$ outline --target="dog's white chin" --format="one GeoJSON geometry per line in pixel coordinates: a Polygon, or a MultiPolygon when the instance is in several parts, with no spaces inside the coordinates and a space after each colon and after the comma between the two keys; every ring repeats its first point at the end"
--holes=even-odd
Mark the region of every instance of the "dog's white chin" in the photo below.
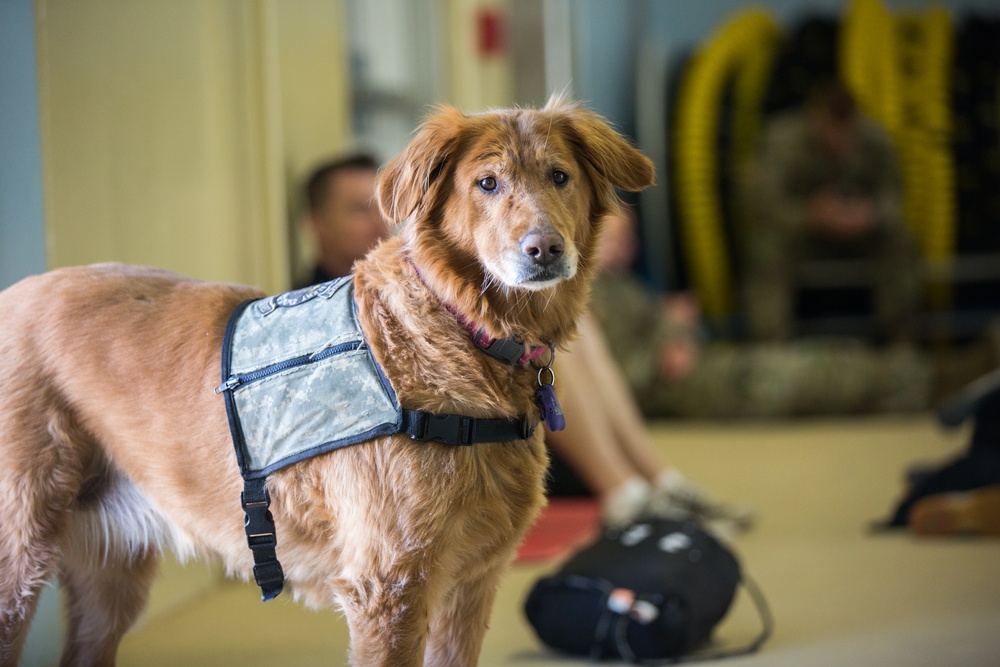
{"type": "Polygon", "coordinates": [[[502,281],[509,287],[525,289],[531,291],[542,291],[553,287],[566,280],[572,279],[576,272],[576,267],[574,265],[569,267],[564,267],[555,272],[545,272],[544,277],[540,276],[535,272],[523,271],[516,275],[510,281],[502,277],[502,281]]]}
{"type": "Polygon", "coordinates": [[[542,281],[528,281],[522,282],[515,286],[532,291],[541,291],[553,287],[562,282],[566,278],[558,277],[553,279],[542,281]]]}

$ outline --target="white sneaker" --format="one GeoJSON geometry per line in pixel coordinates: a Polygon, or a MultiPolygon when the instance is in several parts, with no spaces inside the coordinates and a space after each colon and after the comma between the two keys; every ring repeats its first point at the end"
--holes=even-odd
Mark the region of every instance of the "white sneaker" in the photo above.
{"type": "Polygon", "coordinates": [[[733,507],[714,500],[699,486],[687,478],[678,469],[672,468],[660,474],[652,491],[646,512],[652,515],[667,518],[676,518],[680,516],[691,516],[706,523],[731,524],[731,530],[720,530],[720,532],[735,534],[744,532],[752,526],[755,520],[755,512],[743,507],[733,507]]]}
{"type": "Polygon", "coordinates": [[[653,489],[647,481],[637,476],[627,480],[602,498],[601,503],[602,522],[606,526],[612,528],[619,528],[629,524],[642,515],[649,503],[653,489]]]}

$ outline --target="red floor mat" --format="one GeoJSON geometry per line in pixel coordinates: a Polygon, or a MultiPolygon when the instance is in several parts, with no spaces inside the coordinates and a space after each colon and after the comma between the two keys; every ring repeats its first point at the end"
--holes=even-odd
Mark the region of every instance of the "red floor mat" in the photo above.
{"type": "Polygon", "coordinates": [[[567,555],[573,550],[595,538],[598,532],[600,514],[598,502],[594,499],[586,498],[553,498],[549,503],[526,537],[519,550],[516,563],[529,563],[555,560],[567,555]]]}

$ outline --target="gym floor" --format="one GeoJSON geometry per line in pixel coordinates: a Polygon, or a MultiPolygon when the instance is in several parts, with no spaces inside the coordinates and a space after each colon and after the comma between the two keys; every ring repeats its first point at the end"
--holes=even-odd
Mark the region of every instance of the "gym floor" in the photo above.
{"type": "MultiPolygon", "coordinates": [[[[917,538],[905,532],[871,535],[868,524],[887,515],[902,490],[903,471],[914,461],[941,461],[963,449],[969,431],[943,432],[929,415],[904,418],[869,418],[758,423],[708,424],[667,422],[653,425],[654,444],[686,473],[720,498],[741,502],[759,511],[758,526],[732,543],[745,571],[757,581],[770,603],[777,628],[759,654],[725,661],[725,665],[888,667],[992,666],[1000,664],[1000,540],[968,538],[917,538]]],[[[253,667],[345,664],[348,639],[345,621],[332,611],[312,612],[284,597],[263,605],[254,586],[220,579],[207,565],[195,563],[182,567],[168,564],[157,583],[149,612],[121,646],[118,664],[127,667],[198,665],[253,667]]],[[[555,569],[556,562],[514,566],[501,586],[479,664],[547,667],[586,664],[548,652],[535,638],[520,609],[533,581],[555,569]]],[[[753,638],[760,626],[749,598],[742,592],[716,632],[714,648],[734,647],[753,638]]]]}

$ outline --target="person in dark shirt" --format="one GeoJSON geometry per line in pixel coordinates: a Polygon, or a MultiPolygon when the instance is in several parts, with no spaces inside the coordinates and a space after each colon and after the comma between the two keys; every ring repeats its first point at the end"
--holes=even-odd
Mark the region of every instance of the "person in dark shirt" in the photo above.
{"type": "Polygon", "coordinates": [[[351,274],[354,263],[382,239],[389,236],[389,227],[381,215],[373,195],[377,176],[378,164],[374,157],[366,154],[356,154],[323,164],[314,171],[306,183],[306,224],[314,240],[317,251],[317,260],[307,284],[316,284],[351,274]]]}

